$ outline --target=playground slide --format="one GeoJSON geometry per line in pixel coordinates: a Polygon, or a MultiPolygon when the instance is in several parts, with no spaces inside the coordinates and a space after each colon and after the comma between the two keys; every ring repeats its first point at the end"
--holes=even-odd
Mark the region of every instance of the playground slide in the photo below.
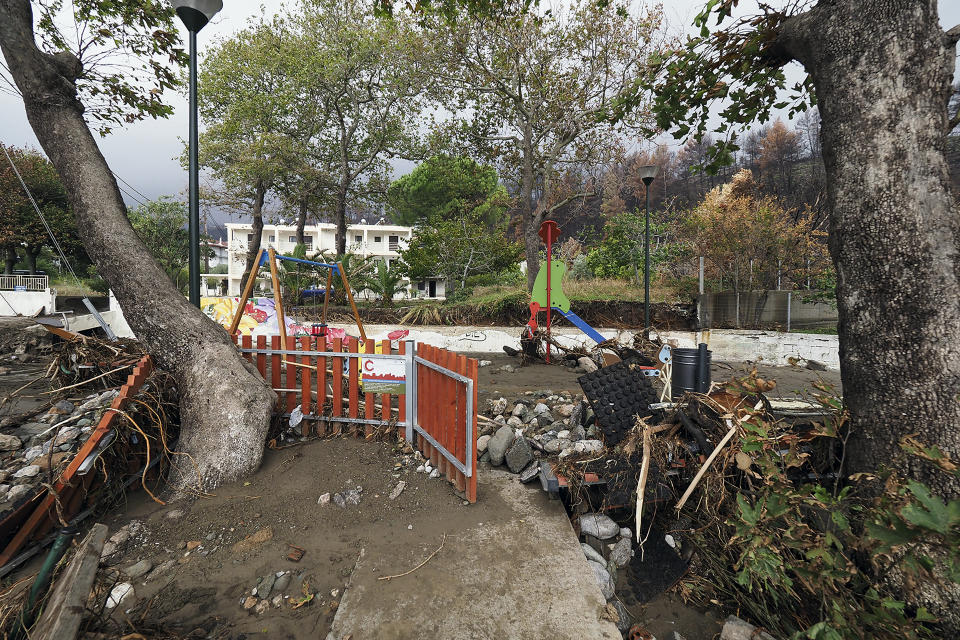
{"type": "Polygon", "coordinates": [[[603,336],[572,311],[565,312],[561,309],[557,307],[552,307],[552,311],[561,315],[567,319],[589,337],[599,344],[607,340],[603,336]]]}

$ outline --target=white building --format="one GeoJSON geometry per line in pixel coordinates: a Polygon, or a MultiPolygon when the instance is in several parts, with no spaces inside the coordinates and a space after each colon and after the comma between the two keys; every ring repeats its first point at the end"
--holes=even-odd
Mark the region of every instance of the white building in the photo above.
{"type": "MultiPolygon", "coordinates": [[[[400,257],[400,250],[406,248],[413,234],[413,227],[383,224],[354,224],[347,227],[347,251],[364,257],[377,257],[389,266],[400,257]]],[[[242,289],[241,281],[250,244],[253,240],[252,225],[248,223],[227,223],[227,252],[229,257],[227,279],[228,296],[239,296],[242,289]]],[[[305,226],[304,237],[308,258],[318,256],[322,252],[332,256],[336,249],[336,225],[328,222],[305,226]]],[[[279,253],[290,253],[296,248],[296,227],[291,225],[265,225],[262,232],[260,245],[264,250],[271,246],[279,253]]],[[[410,285],[411,296],[439,298],[445,297],[443,282],[437,279],[410,285]]],[[[269,270],[261,270],[258,284],[262,289],[270,290],[269,270]]]]}

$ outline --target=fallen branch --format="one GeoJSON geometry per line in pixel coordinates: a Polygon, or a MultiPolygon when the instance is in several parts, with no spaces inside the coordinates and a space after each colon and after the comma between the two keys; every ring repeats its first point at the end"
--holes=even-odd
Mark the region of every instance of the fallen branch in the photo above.
{"type": "Polygon", "coordinates": [[[733,436],[737,429],[732,423],[729,417],[726,421],[729,429],[727,433],[719,443],[704,463],[686,490],[675,508],[678,512],[682,508],[702,478],[708,468],[719,454],[721,450],[733,436]]]}
{"type": "Polygon", "coordinates": [[[57,393],[66,390],[82,386],[94,381],[130,367],[136,366],[136,363],[123,365],[112,370],[89,379],[75,384],[44,392],[41,392],[41,395],[57,393]]]}
{"type": "Polygon", "coordinates": [[[400,574],[387,576],[382,576],[378,578],[378,581],[394,579],[408,575],[414,572],[429,562],[444,546],[446,534],[444,533],[440,546],[430,554],[427,558],[414,568],[406,572],[400,574]]]}
{"type": "Polygon", "coordinates": [[[651,426],[644,424],[643,433],[643,441],[641,470],[638,482],[637,492],[635,521],[637,542],[640,543],[641,539],[641,524],[645,493],[650,463],[651,453],[651,426]]]}

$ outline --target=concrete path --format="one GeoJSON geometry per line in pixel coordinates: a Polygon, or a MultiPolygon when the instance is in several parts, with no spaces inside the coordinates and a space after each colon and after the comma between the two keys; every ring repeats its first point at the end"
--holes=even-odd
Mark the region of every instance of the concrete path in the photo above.
{"type": "Polygon", "coordinates": [[[444,531],[447,537],[433,536],[415,550],[397,548],[396,553],[378,558],[364,552],[358,561],[327,640],[403,640],[407,639],[464,640],[548,639],[553,640],[620,640],[615,624],[601,618],[605,602],[560,502],[550,501],[538,487],[521,485],[513,474],[483,466],[480,473],[480,501],[470,508],[471,518],[452,529],[442,522],[416,522],[417,530],[444,531]],[[443,545],[433,558],[408,575],[387,580],[377,579],[410,571],[437,549],[442,539],[443,545]]]}

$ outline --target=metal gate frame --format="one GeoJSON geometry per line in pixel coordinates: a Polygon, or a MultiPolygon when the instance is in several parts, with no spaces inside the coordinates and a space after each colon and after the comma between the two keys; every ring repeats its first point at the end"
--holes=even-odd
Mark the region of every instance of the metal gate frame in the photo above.
{"type": "MultiPolygon", "coordinates": [[[[321,410],[302,414],[305,421],[317,424],[343,423],[373,427],[395,426],[402,427],[404,440],[417,448],[472,501],[476,502],[476,379],[477,361],[425,344],[418,345],[414,340],[404,340],[404,353],[389,354],[377,353],[359,353],[357,339],[348,339],[342,343],[349,351],[314,350],[308,347],[313,338],[287,337],[285,349],[275,349],[270,346],[253,346],[251,336],[234,337],[240,352],[248,357],[266,379],[266,356],[271,356],[271,376],[275,383],[283,377],[273,369],[281,360],[287,369],[287,386],[271,386],[286,403],[286,409],[276,412],[283,417],[290,417],[290,406],[317,407],[321,410]],[[354,413],[357,417],[345,415],[323,415],[319,402],[304,402],[302,394],[312,392],[309,380],[300,388],[291,388],[290,382],[297,383],[288,367],[301,367],[313,360],[319,364],[321,358],[342,358],[346,370],[335,390],[349,395],[343,413],[354,413]],[[421,365],[464,388],[465,406],[463,413],[463,442],[456,437],[461,426],[459,416],[455,416],[453,434],[447,426],[450,415],[439,416],[428,410],[430,424],[421,424],[419,398],[421,365]],[[364,359],[404,361],[405,389],[403,394],[384,394],[360,393],[359,388],[362,375],[360,362],[364,359]],[[396,396],[403,405],[397,420],[374,417],[374,407],[366,406],[365,416],[360,417],[359,407],[351,404],[362,396],[396,396]],[[446,362],[458,357],[463,373],[433,361],[430,357],[446,362]],[[451,446],[464,452],[463,460],[451,450],[451,446]],[[346,389],[340,386],[347,379],[346,389]],[[469,369],[474,375],[464,375],[469,369]]],[[[440,400],[455,407],[454,413],[459,414],[460,391],[433,380],[434,385],[444,389],[449,394],[440,400]]],[[[371,347],[375,341],[367,340],[364,344],[371,347]]],[[[431,398],[431,405],[439,402],[431,398]]]]}

